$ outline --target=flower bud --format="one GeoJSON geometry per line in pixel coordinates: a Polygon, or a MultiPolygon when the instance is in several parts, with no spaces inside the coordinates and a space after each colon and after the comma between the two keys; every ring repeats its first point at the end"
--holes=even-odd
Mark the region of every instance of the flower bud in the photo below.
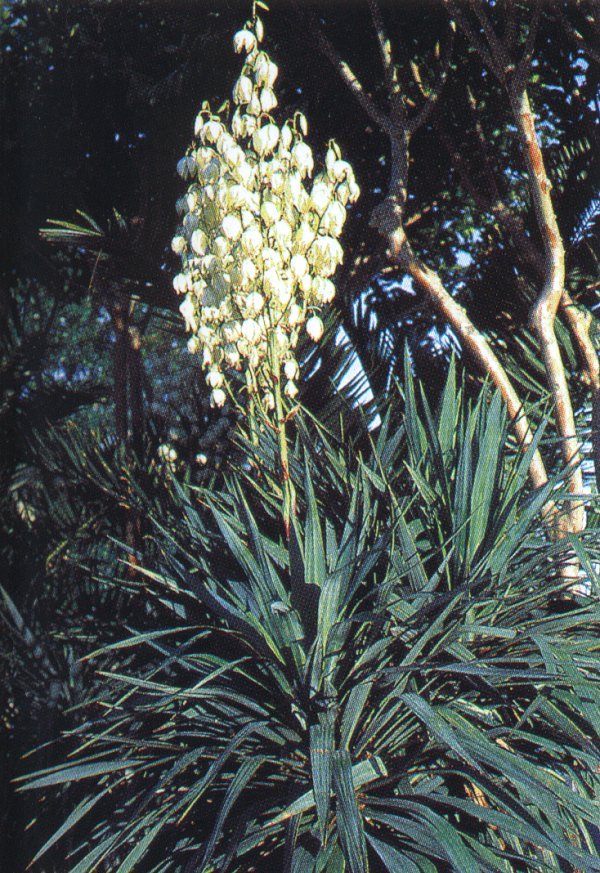
{"type": "Polygon", "coordinates": [[[306,331],[308,335],[313,341],[318,342],[321,338],[323,336],[324,328],[322,320],[317,316],[313,316],[306,322],[306,331]]]}
{"type": "Polygon", "coordinates": [[[264,27],[261,19],[257,16],[255,23],[255,31],[258,42],[262,42],[264,35],[264,27]]]}
{"type": "Polygon", "coordinates": [[[284,393],[291,399],[295,398],[298,393],[298,389],[294,381],[291,380],[287,381],[284,389],[284,393]]]}
{"type": "Polygon", "coordinates": [[[224,391],[220,388],[215,388],[211,393],[211,406],[217,408],[222,408],[226,401],[226,395],[224,391]]]}

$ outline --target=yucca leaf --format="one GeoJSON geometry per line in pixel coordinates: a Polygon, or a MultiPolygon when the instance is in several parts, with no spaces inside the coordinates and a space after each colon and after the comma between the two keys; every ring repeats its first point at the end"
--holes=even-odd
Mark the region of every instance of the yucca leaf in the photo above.
{"type": "Polygon", "coordinates": [[[310,727],[310,753],[313,789],[321,842],[325,846],[329,812],[330,798],[332,779],[332,756],[334,749],[334,721],[325,714],[320,723],[310,727]]]}
{"type": "Polygon", "coordinates": [[[368,869],[367,853],[363,819],[359,809],[354,786],[353,771],[350,755],[347,750],[340,750],[333,753],[333,779],[336,796],[337,825],[341,844],[351,873],[367,873],[368,869]]]}

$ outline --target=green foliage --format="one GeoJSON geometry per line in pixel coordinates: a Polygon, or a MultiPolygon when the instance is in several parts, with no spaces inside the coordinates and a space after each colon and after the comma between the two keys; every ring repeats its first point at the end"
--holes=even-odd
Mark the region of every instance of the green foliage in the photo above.
{"type": "MultiPolygon", "coordinates": [[[[159,604],[169,624],[137,631],[92,653],[102,685],[96,704],[71,736],[69,763],[42,769],[25,779],[25,788],[47,791],[71,783],[72,812],[38,855],[70,845],[59,869],[80,873],[93,870],[218,871],[281,870],[316,873],[413,870],[422,871],[600,869],[589,828],[596,819],[598,662],[593,609],[588,599],[568,597],[551,570],[558,546],[546,543],[539,530],[539,509],[547,494],[526,493],[525,462],[506,450],[501,403],[484,391],[472,405],[465,398],[452,369],[438,407],[432,412],[409,376],[404,387],[405,427],[386,419],[361,452],[300,413],[290,464],[299,505],[289,544],[281,539],[275,444],[268,433],[258,449],[241,439],[245,455],[218,490],[177,484],[149,501],[140,490],[136,498],[151,521],[155,559],[127,581],[134,597],[159,604]]],[[[590,564],[599,557],[593,531],[576,544],[590,564]]]]}

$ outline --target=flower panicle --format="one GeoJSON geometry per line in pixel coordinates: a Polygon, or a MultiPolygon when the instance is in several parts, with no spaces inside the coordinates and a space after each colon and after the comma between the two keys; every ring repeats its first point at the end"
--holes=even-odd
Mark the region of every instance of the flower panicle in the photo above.
{"type": "Polygon", "coordinates": [[[314,153],[305,139],[309,128],[305,116],[299,112],[279,126],[271,114],[278,104],[274,86],[280,71],[262,47],[263,25],[257,17],[234,35],[234,50],[245,57],[232,93],[233,106],[214,113],[205,101],[195,123],[195,141],[176,166],[180,176],[190,184],[176,206],[182,222],[172,241],[172,250],[182,258],[182,269],[172,282],[177,293],[184,297],[180,310],[190,335],[188,351],[201,354],[213,406],[223,406],[226,400],[227,375],[230,370],[251,370],[250,382],[261,394],[261,407],[267,414],[274,409],[274,388],[284,376],[284,395],[291,400],[298,394],[299,367],[294,353],[302,331],[315,343],[324,335],[321,309],[335,297],[334,273],[344,257],[340,240],[348,206],[360,196],[352,168],[343,158],[335,141],[328,143],[324,168],[315,175],[314,153]]]}

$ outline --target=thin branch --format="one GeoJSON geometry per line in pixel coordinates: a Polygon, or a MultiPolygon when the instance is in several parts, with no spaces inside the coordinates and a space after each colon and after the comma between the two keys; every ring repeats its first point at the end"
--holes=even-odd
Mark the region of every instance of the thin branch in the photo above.
{"type": "Polygon", "coordinates": [[[414,134],[417,130],[427,122],[440,97],[448,77],[452,60],[454,43],[455,27],[451,21],[450,34],[444,49],[440,69],[437,75],[435,83],[429,93],[426,95],[421,84],[420,89],[426,98],[426,102],[415,117],[409,121],[408,127],[410,134],[414,134]]]}
{"type": "Polygon", "coordinates": [[[586,40],[583,36],[568,20],[560,6],[557,9],[557,15],[564,30],[572,43],[580,49],[592,59],[596,63],[600,64],[600,52],[593,48],[586,40]]]}
{"type": "Polygon", "coordinates": [[[483,61],[490,69],[499,80],[503,80],[503,72],[501,68],[497,66],[496,61],[483,41],[475,31],[466,17],[456,3],[452,0],[441,0],[452,18],[460,28],[464,35],[483,61]]]}
{"type": "Polygon", "coordinates": [[[294,0],[294,4],[299,13],[304,17],[319,49],[336,70],[348,88],[354,95],[357,101],[372,121],[382,132],[389,134],[392,128],[389,118],[377,105],[372,98],[365,90],[363,86],[348,64],[343,59],[333,44],[323,32],[313,12],[299,7],[298,0],[294,0]]]}
{"type": "Polygon", "coordinates": [[[528,77],[541,17],[541,4],[540,0],[536,0],[535,8],[533,12],[530,24],[523,48],[522,54],[515,71],[515,80],[520,83],[524,83],[528,77]]]}
{"type": "Polygon", "coordinates": [[[509,69],[511,65],[511,59],[506,47],[496,33],[491,23],[483,5],[480,0],[471,0],[471,6],[483,30],[486,37],[491,55],[494,59],[499,68],[505,71],[509,69]]]}
{"type": "Polygon", "coordinates": [[[368,0],[370,10],[374,28],[376,33],[382,65],[389,96],[391,102],[393,102],[397,90],[397,86],[391,44],[386,31],[379,5],[377,0],[368,0]]]}

